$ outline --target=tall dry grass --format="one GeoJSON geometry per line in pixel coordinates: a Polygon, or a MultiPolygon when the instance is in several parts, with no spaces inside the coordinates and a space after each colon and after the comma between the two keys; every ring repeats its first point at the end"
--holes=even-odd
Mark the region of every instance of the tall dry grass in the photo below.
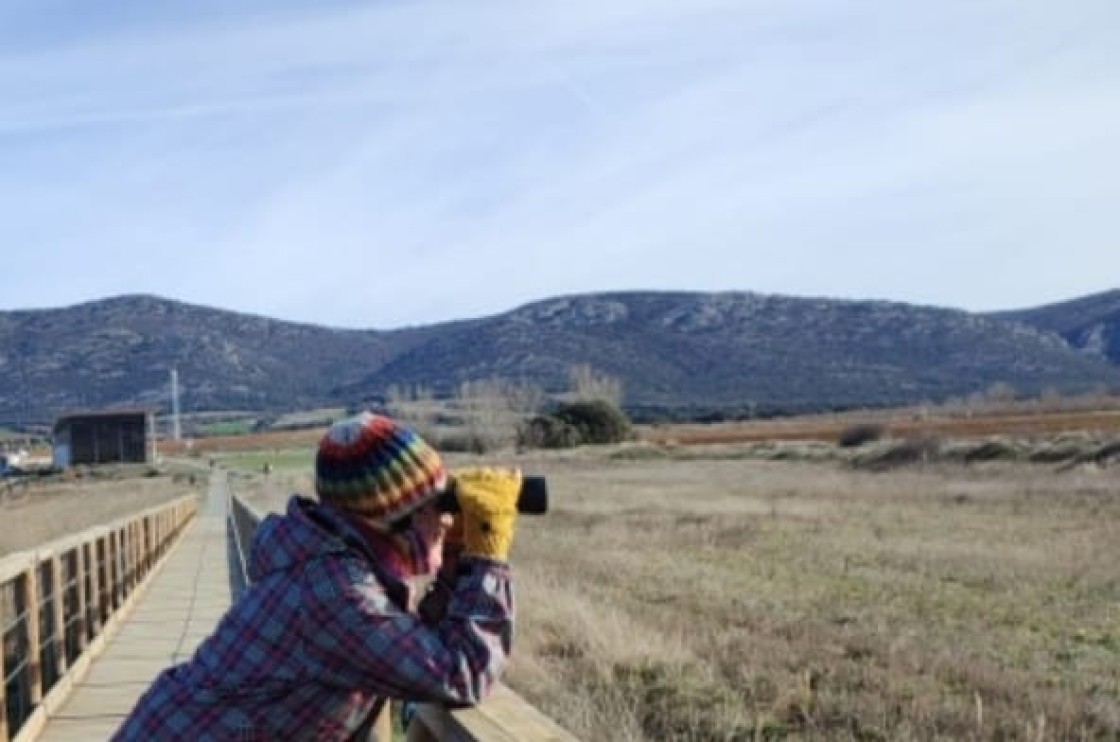
{"type": "Polygon", "coordinates": [[[108,466],[55,476],[30,478],[0,499],[0,509],[5,525],[0,531],[0,557],[22,550],[136,513],[192,492],[205,493],[206,476],[197,476],[193,485],[188,474],[159,474],[151,477],[148,467],[118,467],[108,466]]]}
{"type": "MultiPolygon", "coordinates": [[[[596,452],[509,460],[549,477],[554,508],[546,518],[522,518],[514,551],[519,609],[517,640],[507,682],[584,740],[733,740],[766,739],[907,740],[1068,740],[1120,738],[1120,483],[1112,470],[1084,467],[1059,473],[1045,466],[997,464],[944,466],[871,473],[825,463],[690,459],[621,460],[596,452]]],[[[286,492],[307,486],[304,477],[260,489],[257,495],[278,505],[286,492]]]]}

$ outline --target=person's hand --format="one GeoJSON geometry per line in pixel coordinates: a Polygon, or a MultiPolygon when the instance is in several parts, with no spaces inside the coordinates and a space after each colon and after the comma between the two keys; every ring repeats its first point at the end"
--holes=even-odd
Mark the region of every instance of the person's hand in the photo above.
{"type": "Polygon", "coordinates": [[[485,468],[470,468],[453,473],[462,522],[464,554],[506,561],[512,544],[514,528],[517,516],[517,504],[522,482],[521,471],[509,469],[485,468]]]}
{"type": "Polygon", "coordinates": [[[445,533],[442,542],[442,575],[456,575],[459,559],[465,547],[465,536],[463,524],[463,517],[461,512],[453,515],[452,523],[445,533]]]}
{"type": "Polygon", "coordinates": [[[464,530],[463,517],[461,513],[457,513],[452,516],[453,518],[451,526],[447,529],[443,540],[445,553],[451,555],[458,555],[462,550],[465,544],[465,534],[464,530]]]}

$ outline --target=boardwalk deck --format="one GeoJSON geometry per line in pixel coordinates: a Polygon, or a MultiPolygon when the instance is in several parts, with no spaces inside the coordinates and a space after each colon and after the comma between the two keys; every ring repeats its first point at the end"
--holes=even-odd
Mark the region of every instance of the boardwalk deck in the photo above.
{"type": "Polygon", "coordinates": [[[230,576],[225,518],[228,498],[227,482],[223,474],[215,474],[211,479],[208,501],[186,531],[116,634],[59,711],[50,717],[40,739],[46,742],[88,741],[109,738],[159,671],[190,656],[199,642],[211,632],[230,604],[230,576]]]}

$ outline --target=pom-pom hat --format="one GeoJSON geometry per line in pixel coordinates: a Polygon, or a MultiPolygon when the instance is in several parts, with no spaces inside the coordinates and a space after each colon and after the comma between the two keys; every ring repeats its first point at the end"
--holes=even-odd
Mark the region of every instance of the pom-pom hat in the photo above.
{"type": "Polygon", "coordinates": [[[320,442],[316,457],[316,492],[323,502],[390,523],[412,512],[441,494],[447,484],[447,473],[439,454],[415,432],[384,416],[364,412],[333,424],[320,442]]]}

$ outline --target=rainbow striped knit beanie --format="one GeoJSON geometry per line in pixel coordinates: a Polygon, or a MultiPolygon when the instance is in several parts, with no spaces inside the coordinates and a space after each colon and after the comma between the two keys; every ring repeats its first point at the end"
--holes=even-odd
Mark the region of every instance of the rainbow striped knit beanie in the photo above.
{"type": "Polygon", "coordinates": [[[413,431],[399,425],[389,418],[368,412],[333,423],[320,442],[316,457],[316,492],[322,501],[369,517],[391,522],[415,510],[442,492],[447,482],[446,470],[438,453],[413,431]]]}

